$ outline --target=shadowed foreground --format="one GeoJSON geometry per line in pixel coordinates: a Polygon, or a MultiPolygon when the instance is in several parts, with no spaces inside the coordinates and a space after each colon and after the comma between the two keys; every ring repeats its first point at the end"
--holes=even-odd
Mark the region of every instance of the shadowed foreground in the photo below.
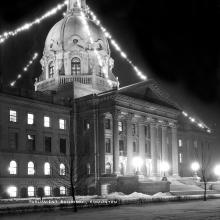
{"type": "Polygon", "coordinates": [[[0,216],[0,220],[11,220],[15,219],[30,220],[49,220],[51,219],[56,220],[60,219],[64,220],[68,220],[77,219],[77,220],[92,219],[100,220],[121,219],[125,220],[126,219],[156,219],[172,219],[170,220],[177,219],[192,219],[201,220],[205,219],[214,220],[220,219],[220,200],[215,199],[205,202],[201,201],[179,202],[167,203],[149,204],[140,206],[134,205],[126,206],[122,206],[114,208],[109,208],[91,209],[81,210],[76,214],[69,211],[61,211],[45,213],[37,213],[11,216],[0,216]]]}

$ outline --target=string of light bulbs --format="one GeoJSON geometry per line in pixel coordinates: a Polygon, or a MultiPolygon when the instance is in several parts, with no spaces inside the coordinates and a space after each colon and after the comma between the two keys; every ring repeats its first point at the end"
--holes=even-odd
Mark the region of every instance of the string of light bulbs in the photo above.
{"type": "MultiPolygon", "coordinates": [[[[12,31],[6,32],[0,35],[0,44],[4,43],[5,41],[11,37],[15,36],[19,33],[28,30],[33,26],[39,24],[44,20],[60,11],[68,4],[68,0],[65,0],[64,3],[58,5],[50,10],[40,17],[32,21],[33,22],[26,23],[18,28],[12,31]]],[[[147,80],[147,76],[143,74],[137,66],[133,63],[131,59],[130,60],[125,52],[124,52],[116,41],[103,25],[102,25],[100,21],[94,13],[89,7],[86,8],[88,15],[90,15],[92,19],[100,28],[104,34],[110,41],[111,45],[120,53],[121,57],[127,61],[131,66],[134,70],[139,78],[142,80],[147,80]]],[[[194,118],[184,111],[182,113],[184,117],[188,118],[190,122],[196,124],[199,128],[204,129],[209,133],[211,133],[211,129],[203,123],[199,122],[194,118]]],[[[29,62],[24,68],[22,71],[27,72],[30,66],[37,57],[38,55],[36,52],[33,57],[29,62]]],[[[84,24],[87,25],[87,29],[91,43],[94,43],[93,39],[92,39],[86,19],[86,17],[84,13],[82,13],[83,15],[84,24]]],[[[22,78],[22,74],[19,74],[16,80],[10,83],[11,86],[14,87],[18,79],[22,78]]],[[[97,50],[94,51],[97,56],[100,66],[102,66],[102,64],[101,59],[97,50]]],[[[110,85],[111,81],[107,80],[110,85]]],[[[107,74],[104,75],[108,78],[107,74]]],[[[79,0],[78,3],[80,5],[79,0]]]]}
{"type": "MultiPolygon", "coordinates": [[[[112,36],[107,30],[101,23],[101,22],[90,8],[88,6],[87,11],[87,13],[91,16],[92,20],[100,27],[106,38],[107,37],[110,41],[112,46],[120,53],[121,57],[125,59],[132,67],[140,78],[140,79],[145,80],[147,80],[147,76],[142,73],[139,69],[128,57],[126,53],[122,50],[118,44],[113,38],[112,36]]],[[[184,111],[182,113],[190,122],[195,124],[198,127],[205,130],[209,133],[211,133],[211,129],[203,123],[201,122],[199,122],[194,118],[190,116],[189,115],[189,114],[184,111]]]]}
{"type": "MultiPolygon", "coordinates": [[[[105,78],[106,78],[108,83],[110,87],[112,87],[112,83],[110,79],[109,78],[108,73],[105,71],[104,70],[102,60],[100,55],[96,48],[94,46],[94,52],[98,60],[99,65],[102,69],[103,74],[104,72],[105,78]]],[[[85,26],[87,33],[89,37],[89,40],[92,45],[94,45],[95,42],[93,38],[92,37],[89,27],[85,13],[82,11],[81,10],[81,15],[82,21],[85,26]]],[[[78,5],[80,5],[79,1],[78,0],[78,5]]]]}
{"type": "Polygon", "coordinates": [[[137,66],[133,63],[131,59],[130,60],[125,52],[124,52],[116,41],[103,25],[102,26],[101,22],[90,8],[88,6],[87,11],[87,13],[91,16],[92,20],[98,25],[104,34],[110,41],[111,45],[120,53],[121,57],[127,61],[131,66],[137,74],[138,77],[142,80],[147,80],[147,76],[143,74],[137,66]]]}
{"type": "Polygon", "coordinates": [[[190,122],[194,124],[198,127],[205,130],[209,133],[211,133],[211,129],[203,123],[198,121],[193,117],[190,116],[187,112],[183,111],[182,113],[184,117],[186,117],[190,122]]]}
{"type": "Polygon", "coordinates": [[[19,27],[14,30],[2,33],[0,36],[0,44],[4,43],[5,41],[11,37],[15,36],[21,32],[28,30],[35,25],[39,24],[44,20],[62,10],[68,3],[68,1],[63,2],[65,3],[59,4],[55,7],[48,11],[43,15],[40,17],[35,19],[31,22],[28,22],[23,25],[19,27]]]}
{"type": "Polygon", "coordinates": [[[34,60],[35,62],[38,57],[38,53],[35,52],[33,56],[32,57],[25,66],[24,65],[23,72],[19,74],[18,74],[16,79],[10,83],[10,86],[13,87],[16,85],[17,81],[23,77],[23,73],[24,75],[29,69],[32,64],[33,66],[34,60]]]}

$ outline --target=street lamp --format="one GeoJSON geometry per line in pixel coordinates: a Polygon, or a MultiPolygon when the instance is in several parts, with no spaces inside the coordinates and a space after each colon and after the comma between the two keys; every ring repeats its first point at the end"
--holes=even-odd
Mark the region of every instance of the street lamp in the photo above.
{"type": "Polygon", "coordinates": [[[216,165],[214,169],[214,172],[217,177],[218,175],[218,181],[220,181],[220,165],[216,165]]]}
{"type": "Polygon", "coordinates": [[[168,162],[163,161],[161,164],[161,170],[164,174],[163,179],[162,177],[162,181],[167,181],[166,172],[168,172],[170,168],[170,166],[168,162]]]}
{"type": "Polygon", "coordinates": [[[194,162],[191,164],[191,168],[193,172],[193,177],[197,180],[198,180],[198,176],[197,173],[200,168],[200,166],[198,162],[194,162]]]}
{"type": "Polygon", "coordinates": [[[135,173],[138,174],[139,174],[140,171],[142,166],[143,166],[143,159],[140,157],[134,157],[132,163],[135,169],[135,173]]]}

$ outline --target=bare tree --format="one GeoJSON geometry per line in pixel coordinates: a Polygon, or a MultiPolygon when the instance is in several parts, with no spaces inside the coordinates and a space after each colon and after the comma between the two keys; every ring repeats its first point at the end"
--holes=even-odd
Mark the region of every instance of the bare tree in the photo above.
{"type": "Polygon", "coordinates": [[[204,185],[204,193],[203,200],[206,201],[207,201],[207,186],[209,174],[211,158],[211,149],[209,143],[205,142],[205,145],[202,141],[201,146],[202,147],[196,148],[195,153],[196,159],[197,159],[200,166],[199,173],[201,177],[201,180],[204,185]]]}

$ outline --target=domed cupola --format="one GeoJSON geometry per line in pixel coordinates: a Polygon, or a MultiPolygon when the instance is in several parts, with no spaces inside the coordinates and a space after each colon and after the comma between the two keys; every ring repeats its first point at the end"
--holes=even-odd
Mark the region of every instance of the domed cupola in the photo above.
{"type": "Polygon", "coordinates": [[[85,0],[69,0],[66,16],[62,20],[55,24],[48,34],[45,44],[43,56],[41,62],[43,72],[39,79],[35,84],[35,91],[57,91],[69,88],[74,84],[75,88],[75,97],[79,97],[94,93],[98,93],[109,90],[119,85],[119,82],[112,72],[114,65],[114,61],[110,56],[110,51],[108,42],[103,32],[87,15],[87,8],[85,0]]]}

